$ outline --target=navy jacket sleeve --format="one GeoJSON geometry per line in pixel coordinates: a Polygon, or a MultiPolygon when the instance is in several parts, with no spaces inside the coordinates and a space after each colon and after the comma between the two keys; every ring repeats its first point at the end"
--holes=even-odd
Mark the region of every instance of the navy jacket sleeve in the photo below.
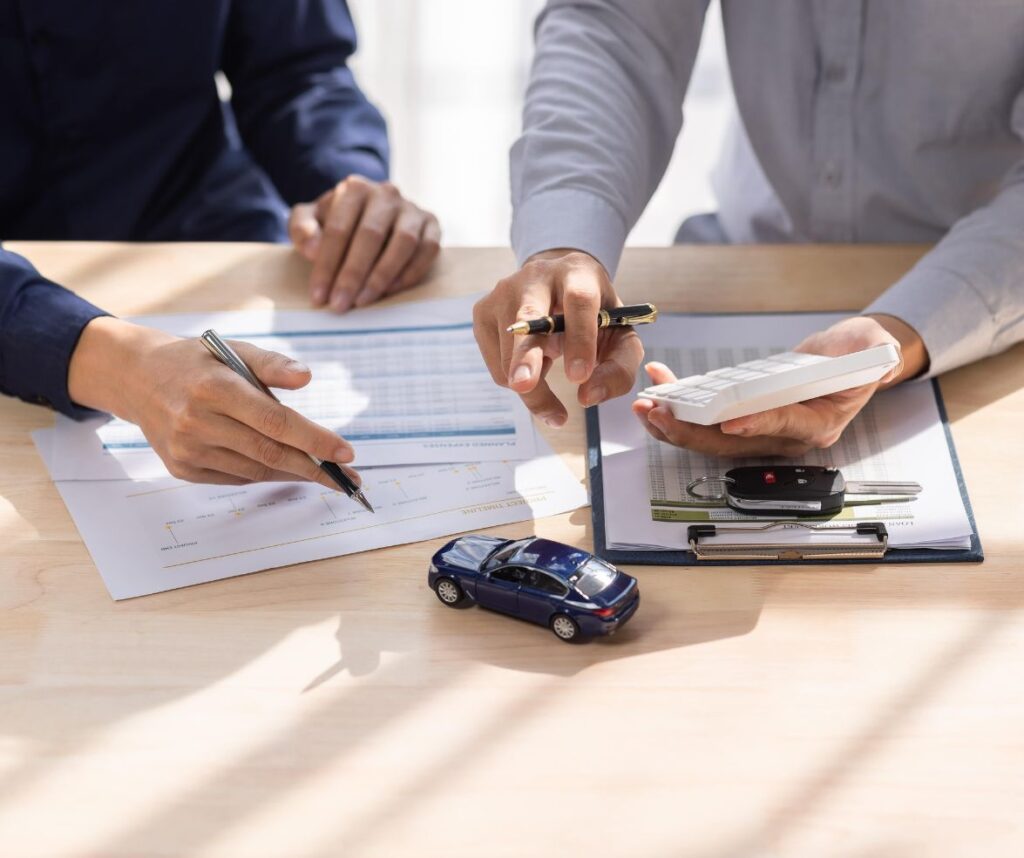
{"type": "Polygon", "coordinates": [[[67,290],[42,277],[26,259],[0,248],[0,393],[16,396],[33,403],[48,405],[69,416],[79,418],[96,412],[76,406],[71,400],[67,388],[67,374],[71,355],[86,324],[104,312],[67,290]]]}
{"type": "Polygon", "coordinates": [[[288,204],[312,200],[353,172],[375,180],[387,179],[389,157],[386,126],[381,114],[363,95],[346,63],[356,48],[355,29],[345,0],[237,0],[231,4],[222,65],[232,87],[232,107],[243,143],[271,178],[288,204]]]}

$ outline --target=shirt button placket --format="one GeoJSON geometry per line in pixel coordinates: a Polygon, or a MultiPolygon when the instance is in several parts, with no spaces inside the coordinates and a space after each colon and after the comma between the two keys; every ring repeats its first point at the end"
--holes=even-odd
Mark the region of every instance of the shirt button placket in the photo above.
{"type": "Polygon", "coordinates": [[[863,9],[863,0],[815,0],[814,9],[821,68],[814,96],[813,120],[814,138],[814,178],[811,192],[810,231],[813,238],[824,241],[847,242],[855,240],[852,172],[854,157],[853,99],[857,65],[859,60],[863,9]]]}

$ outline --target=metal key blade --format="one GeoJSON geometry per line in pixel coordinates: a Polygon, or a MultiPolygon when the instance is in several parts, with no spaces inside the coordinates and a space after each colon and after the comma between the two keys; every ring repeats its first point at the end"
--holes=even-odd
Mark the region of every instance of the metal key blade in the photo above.
{"type": "Polygon", "coordinates": [[[911,482],[865,481],[851,481],[846,482],[845,494],[860,495],[893,495],[904,496],[917,495],[921,493],[922,487],[919,483],[911,482]]]}

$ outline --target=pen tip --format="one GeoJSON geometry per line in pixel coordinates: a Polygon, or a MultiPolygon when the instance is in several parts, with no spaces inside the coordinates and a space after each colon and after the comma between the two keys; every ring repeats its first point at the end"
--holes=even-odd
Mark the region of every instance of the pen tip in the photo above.
{"type": "Polygon", "coordinates": [[[358,491],[351,496],[367,510],[371,513],[375,514],[375,510],[362,492],[358,491]]]}

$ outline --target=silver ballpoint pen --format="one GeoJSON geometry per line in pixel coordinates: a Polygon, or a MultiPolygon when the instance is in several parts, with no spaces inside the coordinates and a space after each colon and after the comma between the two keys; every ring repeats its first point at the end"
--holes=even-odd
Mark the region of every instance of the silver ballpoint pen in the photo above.
{"type": "MultiPolygon", "coordinates": [[[[279,401],[269,388],[258,378],[237,354],[213,329],[204,332],[200,339],[204,346],[219,360],[251,384],[276,401],[279,401]]],[[[358,485],[334,462],[320,460],[311,454],[307,453],[310,459],[334,481],[346,494],[373,514],[374,509],[358,485]]]]}

